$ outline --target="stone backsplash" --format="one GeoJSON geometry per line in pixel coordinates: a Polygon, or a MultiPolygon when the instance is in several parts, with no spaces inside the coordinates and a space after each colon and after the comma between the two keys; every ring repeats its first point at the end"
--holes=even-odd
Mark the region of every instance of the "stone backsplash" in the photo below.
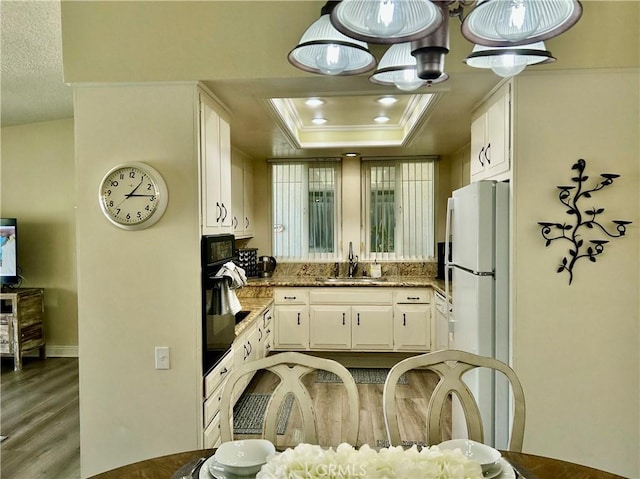
{"type": "MultiPolygon", "coordinates": [[[[343,277],[347,276],[348,266],[348,262],[314,263],[300,263],[289,262],[277,264],[273,277],[328,277],[339,276],[343,277]],[[336,263],[340,272],[336,275],[336,263]]],[[[428,277],[435,278],[437,274],[437,262],[380,262],[383,277],[400,277],[404,276],[413,277],[428,277]]],[[[369,276],[369,268],[372,262],[359,262],[355,275],[358,276],[369,276]]]]}

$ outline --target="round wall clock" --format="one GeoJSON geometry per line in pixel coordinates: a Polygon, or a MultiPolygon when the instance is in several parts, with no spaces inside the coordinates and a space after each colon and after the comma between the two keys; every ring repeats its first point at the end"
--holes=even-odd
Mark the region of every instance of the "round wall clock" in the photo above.
{"type": "Polygon", "coordinates": [[[139,230],[149,227],[157,222],[165,211],[168,201],[168,189],[160,173],[149,165],[139,162],[119,164],[108,171],[100,183],[99,198],[101,209],[108,220],[118,227],[128,230],[139,230]]]}

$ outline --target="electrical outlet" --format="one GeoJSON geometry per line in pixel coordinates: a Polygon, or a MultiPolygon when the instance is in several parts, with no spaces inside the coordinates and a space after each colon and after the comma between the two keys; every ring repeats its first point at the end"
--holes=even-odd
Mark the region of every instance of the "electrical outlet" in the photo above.
{"type": "Polygon", "coordinates": [[[155,347],[155,369],[170,369],[170,358],[169,347],[155,347]]]}

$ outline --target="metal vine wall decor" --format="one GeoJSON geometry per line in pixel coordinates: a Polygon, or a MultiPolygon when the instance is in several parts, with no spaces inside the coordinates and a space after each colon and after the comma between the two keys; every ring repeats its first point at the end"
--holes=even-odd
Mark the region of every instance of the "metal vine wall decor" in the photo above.
{"type": "Polygon", "coordinates": [[[626,226],[632,221],[616,220],[611,221],[615,226],[615,232],[610,232],[598,221],[598,217],[604,212],[604,208],[594,206],[583,211],[579,208],[578,201],[584,198],[591,198],[593,193],[610,185],[621,175],[608,173],[600,174],[601,179],[594,187],[587,189],[585,183],[589,178],[584,172],[586,165],[585,159],[580,159],[572,166],[572,170],[577,170],[577,175],[571,178],[578,186],[556,186],[559,190],[558,198],[562,204],[568,208],[566,213],[573,217],[573,224],[548,222],[537,222],[542,226],[541,233],[546,242],[547,248],[554,240],[562,240],[570,242],[568,255],[563,257],[556,273],[569,272],[569,284],[573,282],[575,264],[579,259],[587,258],[592,262],[596,262],[596,257],[602,254],[605,246],[609,241],[605,239],[588,239],[586,244],[584,237],[587,229],[593,230],[588,234],[592,237],[603,233],[609,237],[614,238],[625,236],[626,226]]]}

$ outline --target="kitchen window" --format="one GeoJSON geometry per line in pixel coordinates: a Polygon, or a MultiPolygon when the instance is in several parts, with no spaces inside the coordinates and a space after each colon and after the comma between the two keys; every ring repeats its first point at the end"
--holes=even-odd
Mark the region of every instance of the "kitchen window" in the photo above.
{"type": "Polygon", "coordinates": [[[273,227],[273,253],[280,260],[334,260],[338,258],[338,249],[340,233],[340,161],[275,161],[271,163],[273,227]]]}
{"type": "Polygon", "coordinates": [[[362,241],[366,247],[362,254],[362,259],[397,260],[425,260],[432,259],[434,255],[434,163],[433,158],[389,159],[362,159],[362,194],[363,218],[362,241]]]}

